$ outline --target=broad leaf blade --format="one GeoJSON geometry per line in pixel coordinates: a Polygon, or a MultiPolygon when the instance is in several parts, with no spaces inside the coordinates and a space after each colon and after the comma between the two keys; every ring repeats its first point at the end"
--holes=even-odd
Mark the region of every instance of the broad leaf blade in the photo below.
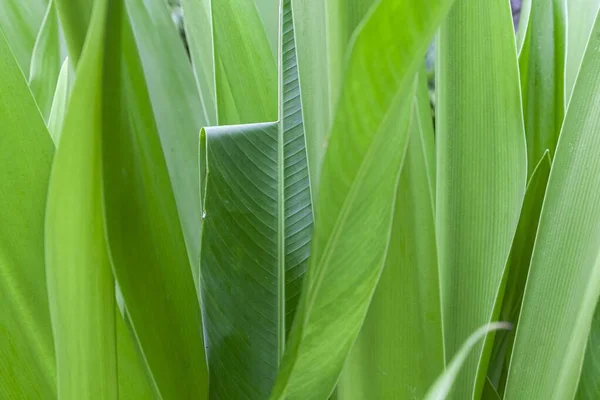
{"type": "Polygon", "coordinates": [[[438,268],[435,235],[433,195],[428,174],[431,169],[429,157],[435,153],[426,79],[423,73],[418,76],[417,94],[413,102],[409,131],[410,138],[397,192],[391,237],[384,268],[360,334],[346,362],[344,372],[338,385],[339,399],[354,399],[422,398],[430,386],[444,369],[444,357],[438,268]]]}
{"type": "Polygon", "coordinates": [[[600,128],[600,21],[597,17],[565,119],[549,179],[517,329],[504,398],[570,398],[575,395],[587,339],[600,290],[600,162],[597,155],[600,148],[600,139],[597,134],[600,128]],[[536,368],[529,367],[535,363],[536,368]]]}
{"type": "Polygon", "coordinates": [[[564,0],[558,0],[538,1],[532,0],[528,7],[529,10],[523,23],[526,27],[523,45],[519,59],[519,66],[521,73],[521,81],[523,110],[527,143],[528,171],[529,177],[547,149],[552,159],[564,116],[565,100],[565,81],[566,12],[564,0]]]}
{"type": "MultiPolygon", "coordinates": [[[[509,322],[517,326],[525,286],[528,274],[534,242],[536,237],[539,219],[551,165],[548,150],[537,165],[528,183],[519,221],[507,266],[507,279],[502,302],[502,306],[498,319],[509,322]]],[[[494,386],[503,394],[510,355],[514,340],[514,331],[505,332],[499,332],[495,335],[490,364],[487,374],[494,386]]]]}
{"type": "Polygon", "coordinates": [[[290,0],[285,0],[281,12],[280,76],[281,82],[279,122],[208,128],[203,132],[206,139],[206,158],[208,167],[201,261],[203,305],[207,337],[209,368],[211,375],[211,397],[225,399],[248,397],[265,399],[271,391],[297,304],[309,254],[313,218],[304,133],[297,75],[292,16],[290,0]]]}
{"type": "Polygon", "coordinates": [[[96,396],[107,399],[118,399],[117,370],[117,354],[115,332],[115,308],[114,283],[106,249],[102,208],[101,184],[102,178],[101,160],[103,55],[105,35],[107,0],[96,2],[87,45],[78,68],[79,73],[74,85],[72,98],[66,115],[60,147],[55,155],[49,187],[45,234],[46,266],[50,307],[56,352],[58,397],[62,399],[76,399],[96,396]]]}
{"type": "Polygon", "coordinates": [[[0,182],[0,284],[0,374],[0,397],[10,399],[51,399],[56,397],[56,376],[51,324],[48,312],[48,301],[45,281],[43,228],[47,189],[53,150],[53,146],[22,72],[4,36],[0,30],[0,123],[2,130],[0,137],[0,147],[3,153],[0,162],[1,177],[0,182]]]}
{"type": "Polygon", "coordinates": [[[411,84],[434,31],[450,6],[451,1],[433,1],[426,5],[416,2],[385,0],[378,3],[355,39],[348,63],[338,110],[325,157],[319,185],[319,195],[315,204],[315,226],[310,261],[299,307],[272,398],[281,399],[325,398],[331,394],[352,344],[358,334],[382,269],[392,223],[392,213],[399,173],[408,139],[406,127],[410,113],[411,84]],[[405,23],[399,30],[400,20],[405,23]]]}
{"type": "MultiPolygon", "coordinates": [[[[194,81],[193,72],[182,42],[169,15],[168,9],[164,0],[126,0],[127,9],[132,23],[138,49],[140,54],[156,122],[176,202],[190,263],[195,281],[197,281],[200,239],[201,212],[198,167],[198,134],[201,128],[208,124],[208,119],[200,112],[203,108],[194,81]]],[[[190,24],[196,23],[191,19],[190,24]]]]}
{"type": "Polygon", "coordinates": [[[203,344],[201,316],[174,197],[144,78],[141,63],[130,23],[122,3],[118,1],[113,3],[107,25],[112,27],[108,34],[104,84],[105,93],[102,146],[103,152],[103,189],[107,236],[114,273],[122,292],[131,326],[156,388],[163,398],[207,398],[207,374],[203,344]]]}
{"type": "MultiPolygon", "coordinates": [[[[436,126],[437,164],[437,187],[436,222],[440,268],[446,357],[453,357],[463,343],[475,329],[496,319],[493,315],[494,305],[500,295],[501,283],[517,224],[526,184],[526,152],[520,103],[519,79],[511,13],[508,1],[457,0],[446,22],[441,27],[438,43],[436,126]]],[[[476,373],[480,369],[486,371],[486,353],[483,345],[478,344],[467,360],[453,391],[458,399],[480,396],[486,373],[476,373]]]]}
{"type": "Polygon", "coordinates": [[[29,85],[44,119],[48,121],[52,105],[52,102],[63,59],[60,41],[60,29],[58,17],[54,3],[54,0],[50,0],[46,13],[36,40],[31,61],[29,73],[29,85]]]}

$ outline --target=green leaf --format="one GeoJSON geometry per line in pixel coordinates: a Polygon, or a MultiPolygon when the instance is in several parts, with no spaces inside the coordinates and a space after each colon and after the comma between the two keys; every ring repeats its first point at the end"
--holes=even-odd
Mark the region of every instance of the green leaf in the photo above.
{"type": "Polygon", "coordinates": [[[105,93],[102,146],[103,154],[103,189],[107,236],[114,273],[122,293],[131,326],[151,375],[153,384],[162,397],[168,399],[190,398],[202,399],[207,397],[207,373],[203,343],[201,315],[167,167],[156,126],[140,60],[130,23],[121,1],[114,1],[109,15],[105,67],[104,89],[105,93]]]}
{"type": "Polygon", "coordinates": [[[76,399],[96,397],[106,399],[118,399],[117,370],[117,355],[115,331],[115,304],[114,283],[107,253],[102,212],[102,173],[101,164],[103,58],[106,20],[107,0],[96,2],[88,41],[83,52],[64,124],[61,142],[55,156],[49,186],[45,234],[46,267],[50,307],[56,352],[58,396],[62,399],[76,399]]]}
{"type": "Polygon", "coordinates": [[[272,398],[283,399],[326,398],[333,390],[351,346],[358,334],[383,267],[392,224],[392,215],[398,179],[408,139],[407,129],[412,99],[411,85],[433,33],[450,6],[451,1],[431,1],[427,4],[395,0],[382,0],[372,11],[355,38],[348,62],[338,109],[321,172],[319,195],[315,204],[315,228],[310,259],[299,306],[272,398]]]}
{"type": "Polygon", "coordinates": [[[564,122],[549,178],[516,334],[504,398],[572,398],[575,394],[592,319],[600,293],[600,161],[597,155],[600,148],[600,139],[597,134],[600,128],[600,21],[597,17],[564,122]]]}
{"type": "Polygon", "coordinates": [[[575,83],[588,41],[595,19],[597,13],[600,7],[600,0],[567,0],[567,22],[568,26],[566,44],[565,89],[567,103],[571,96],[575,83]]]}
{"type": "Polygon", "coordinates": [[[277,68],[276,57],[271,49],[267,34],[255,2],[247,0],[221,0],[212,2],[216,90],[219,125],[229,125],[273,121],[277,120],[277,68]]]}
{"type": "Polygon", "coordinates": [[[67,46],[69,55],[73,66],[77,66],[80,59],[92,13],[92,10],[95,0],[55,0],[57,10],[67,46]]]}
{"type": "Polygon", "coordinates": [[[532,173],[534,168],[546,150],[550,150],[550,157],[553,158],[559,134],[563,120],[565,104],[565,57],[566,35],[566,13],[564,0],[551,0],[545,1],[529,0],[532,2],[526,6],[528,10],[522,19],[523,29],[523,43],[519,57],[523,110],[527,143],[528,169],[529,177],[532,173]]]}
{"type": "Polygon", "coordinates": [[[2,179],[0,179],[0,280],[0,381],[0,398],[11,399],[52,399],[56,397],[56,377],[50,318],[48,312],[48,300],[45,282],[43,229],[47,187],[53,151],[53,145],[21,70],[4,36],[0,30],[0,123],[2,130],[0,137],[2,179]]]}
{"type": "Polygon", "coordinates": [[[244,398],[267,398],[271,391],[297,304],[309,254],[313,220],[310,188],[296,64],[292,15],[290,0],[284,0],[281,12],[281,45],[279,59],[281,86],[278,122],[208,128],[204,130],[207,167],[205,217],[203,221],[201,265],[202,269],[202,289],[212,397],[221,399],[244,398]]]}
{"type": "MultiPolygon", "coordinates": [[[[516,52],[510,6],[505,0],[457,0],[448,18],[439,31],[436,88],[438,92],[436,105],[437,185],[436,224],[438,239],[446,357],[453,357],[463,343],[475,329],[494,320],[495,305],[501,297],[501,284],[518,221],[526,185],[527,176],[525,138],[523,131],[516,52]]],[[[458,378],[453,393],[458,399],[478,398],[483,388],[489,350],[481,344],[475,347],[458,378]]]]}
{"type": "MultiPolygon", "coordinates": [[[[486,381],[485,381],[483,390],[481,398],[483,400],[502,400],[501,396],[499,394],[494,386],[491,382],[489,378],[490,377],[486,377],[486,381]]],[[[494,335],[498,337],[498,334],[494,335]]]]}
{"type": "Polygon", "coordinates": [[[175,198],[195,283],[199,268],[201,211],[198,166],[198,134],[201,128],[208,124],[208,119],[199,111],[203,109],[195,84],[193,72],[182,42],[171,19],[165,0],[125,0],[134,31],[136,41],[139,51],[157,126],[175,198]]]}
{"type": "Polygon", "coordinates": [[[60,137],[66,112],[70,90],[70,81],[69,60],[68,58],[63,62],[58,79],[50,112],[47,123],[48,130],[56,146],[57,146],[60,141],[60,137]]]}
{"type": "Polygon", "coordinates": [[[252,0],[255,4],[258,12],[268,41],[272,52],[275,57],[277,57],[278,49],[279,27],[279,8],[280,0],[252,0]]]}
{"type": "Polygon", "coordinates": [[[452,387],[458,379],[461,368],[463,368],[469,356],[475,349],[476,345],[492,331],[502,329],[511,329],[511,324],[500,322],[495,322],[482,327],[477,330],[471,335],[467,339],[453,358],[443,374],[435,382],[424,397],[425,400],[445,400],[450,394],[452,387]]]}
{"type": "Polygon", "coordinates": [[[24,73],[28,72],[36,38],[44,17],[47,8],[48,0],[32,0],[28,1],[16,0],[0,0],[0,30],[4,32],[5,37],[15,56],[21,69],[24,73]]]}
{"type": "Polygon", "coordinates": [[[397,192],[391,237],[384,268],[360,334],[347,360],[338,388],[339,399],[361,399],[422,398],[430,386],[444,369],[444,356],[437,256],[436,250],[432,185],[429,174],[432,168],[430,164],[435,152],[426,78],[423,70],[418,79],[417,94],[413,102],[409,131],[410,138],[397,192]]]}
{"type": "Polygon", "coordinates": [[[217,114],[215,80],[214,52],[211,5],[211,0],[181,0],[182,7],[185,18],[185,30],[197,85],[201,101],[203,113],[207,122],[207,126],[213,126],[217,125],[217,114]]]}
{"type": "MultiPolygon", "coordinates": [[[[501,308],[498,319],[504,321],[510,322],[517,326],[525,286],[529,270],[530,261],[538,226],[539,219],[551,165],[549,151],[546,152],[536,167],[528,183],[519,221],[507,266],[507,276],[501,308]]],[[[495,335],[490,364],[487,374],[493,384],[503,394],[509,361],[514,339],[514,331],[506,332],[502,331],[495,335]]]]}
{"type": "Polygon", "coordinates": [[[597,305],[592,323],[591,330],[588,339],[585,356],[580,379],[576,398],[583,400],[593,400],[600,396],[600,309],[597,305]]]}
{"type": "Polygon", "coordinates": [[[327,1],[293,0],[292,5],[295,20],[299,76],[301,84],[301,93],[306,131],[308,157],[312,191],[315,196],[318,185],[322,160],[326,149],[326,143],[340,91],[341,83],[344,75],[343,62],[352,34],[374,1],[370,0],[333,0],[327,1]]]}
{"type": "Polygon", "coordinates": [[[54,4],[54,0],[50,0],[47,10],[34,47],[29,73],[29,85],[44,118],[47,122],[51,111],[53,98],[55,91],[63,59],[60,41],[60,28],[58,18],[54,4]]]}

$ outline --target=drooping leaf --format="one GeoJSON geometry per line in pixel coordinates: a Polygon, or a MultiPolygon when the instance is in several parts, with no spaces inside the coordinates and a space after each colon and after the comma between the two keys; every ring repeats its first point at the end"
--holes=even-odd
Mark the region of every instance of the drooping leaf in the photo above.
{"type": "Polygon", "coordinates": [[[495,330],[506,329],[511,329],[511,325],[507,323],[495,322],[482,327],[477,330],[471,335],[467,339],[453,358],[443,374],[435,382],[424,397],[425,400],[445,400],[450,394],[452,387],[457,381],[461,368],[463,368],[470,354],[474,351],[477,344],[491,332],[495,330]]]}
{"type": "MultiPolygon", "coordinates": [[[[201,128],[208,124],[208,118],[202,113],[203,107],[195,85],[192,68],[181,40],[170,17],[168,8],[164,0],[126,0],[127,9],[132,23],[150,96],[152,107],[171,181],[190,262],[195,281],[197,282],[199,256],[201,215],[198,167],[198,134],[201,128]]],[[[195,20],[189,20],[188,24],[195,24],[195,20]]]]}
{"type": "Polygon", "coordinates": [[[147,366],[154,385],[160,396],[167,399],[189,398],[202,399],[207,397],[207,373],[203,343],[200,311],[179,218],[164,156],[156,126],[140,60],[129,19],[121,1],[113,1],[107,24],[111,28],[108,32],[103,86],[105,95],[102,139],[104,208],[108,243],[114,272],[124,299],[128,320],[147,366]]]}
{"type": "Polygon", "coordinates": [[[600,129],[600,21],[597,17],[568,108],[550,174],[533,253],[513,349],[504,398],[571,398],[575,395],[586,344],[592,320],[600,292],[600,160],[597,156],[600,143],[597,133],[600,129]]]}
{"type": "Polygon", "coordinates": [[[48,300],[45,282],[43,225],[47,188],[53,151],[52,143],[21,70],[4,36],[0,30],[0,147],[2,151],[0,166],[2,177],[0,181],[0,282],[0,385],[0,398],[13,399],[56,399],[56,377],[50,318],[48,312],[48,300]]]}
{"type": "Polygon", "coordinates": [[[202,270],[202,289],[212,397],[219,399],[245,398],[266,398],[270,394],[295,312],[310,250],[313,217],[303,124],[297,73],[292,14],[290,0],[284,0],[281,11],[281,43],[279,62],[281,86],[278,122],[207,128],[203,133],[206,139],[205,157],[208,167],[201,262],[202,270]]]}
{"type": "Polygon", "coordinates": [[[412,97],[412,83],[434,31],[451,5],[451,1],[411,2],[396,0],[383,0],[374,8],[356,36],[350,53],[338,109],[321,172],[318,197],[315,203],[315,226],[310,259],[299,306],[272,397],[278,399],[326,398],[333,390],[351,346],[359,332],[383,266],[392,224],[392,213],[399,174],[408,140],[407,128],[412,97]]]}
{"type": "Polygon", "coordinates": [[[435,152],[426,78],[423,70],[418,79],[417,93],[413,102],[409,130],[410,139],[398,186],[391,237],[384,268],[360,334],[347,360],[338,388],[339,399],[361,399],[422,398],[427,390],[444,369],[444,356],[437,256],[435,238],[433,192],[429,174],[435,152]]]}
{"type": "Polygon", "coordinates": [[[570,99],[572,92],[585,50],[595,19],[595,17],[600,7],[600,0],[566,0],[568,25],[566,44],[565,88],[566,102],[570,99]]]}
{"type": "Polygon", "coordinates": [[[212,2],[212,18],[214,37],[215,76],[218,118],[218,125],[229,125],[273,121],[277,120],[277,69],[276,56],[271,49],[268,37],[255,2],[247,0],[220,0],[212,2]]]}
{"type": "Polygon", "coordinates": [[[48,129],[56,147],[60,141],[60,137],[65,116],[70,92],[70,82],[69,61],[67,57],[63,63],[58,78],[50,112],[47,123],[48,129]]]}
{"type": "Polygon", "coordinates": [[[100,0],[96,2],[86,48],[81,57],[71,99],[65,119],[61,141],[55,156],[50,180],[46,213],[45,240],[46,268],[50,309],[56,354],[58,396],[62,399],[100,398],[118,399],[114,282],[107,253],[102,212],[102,172],[101,153],[104,43],[108,0],[100,0]]]}
{"type": "Polygon", "coordinates": [[[45,120],[48,121],[52,105],[52,103],[63,59],[63,55],[61,51],[60,36],[60,29],[58,17],[54,3],[54,0],[50,0],[34,47],[29,70],[29,85],[33,93],[39,108],[45,120]]]}
{"type": "MultiPolygon", "coordinates": [[[[438,49],[436,86],[437,92],[436,112],[437,182],[436,226],[440,268],[446,359],[453,357],[475,329],[494,320],[495,305],[501,296],[502,280],[516,228],[525,191],[527,172],[525,140],[520,103],[519,78],[510,4],[503,0],[457,0],[446,22],[442,25],[437,43],[438,49]]],[[[459,399],[479,396],[483,387],[490,347],[477,344],[459,374],[453,393],[459,399]]]]}
{"type": "MultiPolygon", "coordinates": [[[[528,183],[519,221],[513,242],[507,266],[507,275],[501,309],[498,320],[512,322],[516,327],[523,298],[523,293],[528,274],[532,251],[537,231],[538,224],[551,165],[549,151],[547,151],[537,165],[528,183]]],[[[490,360],[490,364],[487,374],[494,386],[499,388],[499,392],[503,393],[511,350],[514,340],[514,329],[507,332],[503,331],[496,333],[490,360]]]]}
{"type": "Polygon", "coordinates": [[[182,7],[186,22],[184,24],[189,50],[202,107],[202,111],[207,122],[207,126],[213,126],[217,125],[217,114],[215,80],[214,50],[211,5],[211,0],[181,0],[182,7]]]}
{"type": "Polygon", "coordinates": [[[532,174],[534,169],[546,150],[550,150],[550,157],[553,158],[556,145],[564,116],[565,100],[565,57],[566,35],[566,13],[564,0],[540,1],[530,0],[526,6],[527,11],[521,20],[523,42],[519,57],[519,64],[524,118],[527,143],[528,177],[532,174]]]}
{"type": "Polygon", "coordinates": [[[31,57],[33,52],[35,41],[46,11],[48,0],[32,0],[28,1],[16,0],[0,0],[0,30],[2,30],[8,43],[14,54],[22,71],[26,74],[29,70],[31,57]]]}

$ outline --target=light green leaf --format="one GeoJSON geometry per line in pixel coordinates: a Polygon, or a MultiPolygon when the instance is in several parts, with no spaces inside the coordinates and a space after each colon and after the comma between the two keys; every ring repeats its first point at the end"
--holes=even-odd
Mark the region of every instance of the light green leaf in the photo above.
{"type": "Polygon", "coordinates": [[[70,83],[69,60],[67,57],[62,65],[58,79],[47,124],[49,132],[56,146],[57,146],[60,141],[60,137],[66,112],[70,90],[70,83]]]}
{"type": "MultiPolygon", "coordinates": [[[[513,323],[516,327],[521,307],[523,294],[528,274],[532,251],[538,227],[539,219],[551,165],[549,151],[546,152],[536,167],[528,183],[519,221],[507,266],[506,284],[501,302],[501,310],[497,319],[513,323]]],[[[510,356],[514,340],[514,331],[506,332],[502,331],[495,335],[490,364],[487,374],[493,384],[503,394],[510,356]]]]}
{"type": "Polygon", "coordinates": [[[92,10],[95,0],[55,0],[57,10],[67,46],[69,56],[74,67],[77,66],[81,55],[92,13],[92,10]]]}
{"type": "Polygon", "coordinates": [[[48,121],[52,105],[52,102],[56,87],[63,59],[60,42],[60,28],[58,18],[54,4],[54,0],[50,0],[46,13],[36,40],[31,61],[29,73],[29,85],[44,119],[48,121]]]}
{"type": "Polygon", "coordinates": [[[597,17],[579,75],[570,101],[550,174],[517,329],[505,393],[505,399],[524,398],[572,398],[575,394],[592,319],[600,293],[600,160],[597,155],[600,148],[600,138],[597,134],[600,128],[600,21],[597,17]]]}
{"type": "Polygon", "coordinates": [[[279,6],[280,0],[252,0],[255,4],[258,12],[268,41],[272,52],[275,57],[277,57],[278,49],[279,25],[279,6]]]}
{"type": "Polygon", "coordinates": [[[56,398],[56,377],[50,318],[48,312],[48,301],[45,280],[43,227],[47,188],[53,151],[53,145],[21,70],[4,36],[0,30],[0,124],[2,132],[0,138],[2,179],[0,179],[0,280],[0,372],[0,399],[37,399],[42,400],[56,398]]]}
{"type": "MultiPolygon", "coordinates": [[[[523,130],[516,52],[510,6],[505,0],[457,0],[448,18],[439,31],[436,88],[438,92],[436,106],[437,184],[436,225],[438,238],[446,359],[454,356],[464,342],[475,329],[494,320],[495,305],[501,294],[501,283],[518,221],[526,185],[527,176],[525,138],[523,130]]],[[[490,348],[482,344],[475,347],[458,378],[453,392],[457,399],[478,398],[482,391],[490,348]]]]}
{"type": "Polygon", "coordinates": [[[175,198],[195,283],[199,268],[201,211],[198,166],[198,134],[201,128],[208,124],[208,119],[200,112],[203,108],[195,85],[193,72],[183,44],[170,17],[168,8],[164,0],[126,0],[127,9],[132,23],[154,114],[175,198]]]}
{"type": "Polygon", "coordinates": [[[424,56],[429,41],[450,6],[451,1],[431,1],[426,4],[396,0],[382,0],[372,11],[356,37],[350,54],[339,105],[321,172],[319,195],[315,205],[315,228],[309,266],[296,316],[272,398],[283,399],[327,398],[332,392],[351,346],[358,334],[383,267],[392,224],[392,214],[399,175],[408,139],[407,129],[412,99],[411,84],[424,56]]]}
{"type": "Polygon", "coordinates": [[[207,396],[207,374],[202,335],[201,316],[174,197],[156,126],[140,60],[130,23],[121,1],[114,1],[107,25],[113,27],[108,32],[103,86],[105,91],[102,146],[103,152],[103,189],[107,236],[114,273],[122,293],[131,326],[151,375],[153,384],[164,399],[192,398],[201,400],[207,396]]]}
{"type": "Polygon", "coordinates": [[[244,0],[220,0],[212,2],[212,9],[214,40],[215,72],[218,119],[218,125],[229,125],[273,121],[277,120],[277,68],[276,57],[272,51],[264,25],[254,1],[244,0]]]}
{"type": "Polygon", "coordinates": [[[553,157],[564,115],[565,101],[565,57],[566,35],[566,19],[565,0],[553,0],[543,1],[532,0],[525,6],[527,10],[522,19],[522,29],[523,43],[519,57],[519,62],[524,120],[527,143],[528,169],[528,177],[532,174],[537,162],[541,159],[546,150],[550,150],[550,157],[553,157]]]}
{"type": "Polygon", "coordinates": [[[38,32],[43,21],[47,6],[49,0],[0,0],[0,30],[4,32],[5,37],[15,56],[21,69],[25,73],[29,72],[30,62],[38,32]]]}
{"type": "Polygon", "coordinates": [[[207,126],[213,126],[217,125],[217,116],[216,99],[214,54],[212,20],[211,7],[211,0],[181,0],[182,7],[185,18],[185,30],[194,72],[202,106],[203,113],[207,122],[207,126]]]}
{"type": "Polygon", "coordinates": [[[327,1],[293,0],[292,5],[295,19],[299,74],[307,140],[307,147],[312,190],[314,195],[318,186],[321,164],[326,148],[326,140],[330,130],[344,72],[343,62],[352,34],[375,0],[333,0],[327,1]]]}
{"type": "Polygon", "coordinates": [[[600,0],[566,0],[568,24],[566,46],[565,86],[566,102],[570,99],[572,92],[585,50],[595,19],[597,13],[600,7],[600,0]]]}
{"type": "Polygon", "coordinates": [[[449,364],[446,370],[435,382],[424,397],[425,400],[445,400],[450,394],[452,387],[458,379],[459,373],[464,366],[470,354],[475,350],[475,346],[491,332],[495,330],[504,329],[511,329],[511,324],[500,322],[494,322],[480,328],[470,335],[449,364]]]}
{"type": "Polygon", "coordinates": [[[203,132],[206,142],[202,160],[207,160],[206,200],[202,236],[202,289],[212,398],[222,399],[243,398],[267,398],[272,388],[295,312],[309,255],[313,218],[302,114],[297,74],[292,15],[290,0],[284,0],[281,13],[281,45],[279,59],[281,86],[278,122],[208,128],[203,132]]]}
{"type": "Polygon", "coordinates": [[[397,192],[391,237],[384,268],[360,334],[347,360],[338,388],[339,399],[363,399],[422,398],[429,387],[444,369],[444,356],[438,269],[434,220],[433,194],[429,174],[432,167],[429,163],[435,152],[426,78],[423,71],[418,78],[417,94],[413,102],[409,130],[410,138],[397,192]]]}
{"type": "Polygon", "coordinates": [[[88,42],[82,56],[64,124],[61,142],[55,156],[50,181],[46,214],[45,243],[48,290],[56,355],[58,396],[62,399],[101,398],[118,399],[117,370],[117,353],[115,331],[115,304],[114,283],[107,253],[102,212],[102,173],[101,164],[102,106],[103,93],[102,82],[107,0],[96,1],[88,42]]]}

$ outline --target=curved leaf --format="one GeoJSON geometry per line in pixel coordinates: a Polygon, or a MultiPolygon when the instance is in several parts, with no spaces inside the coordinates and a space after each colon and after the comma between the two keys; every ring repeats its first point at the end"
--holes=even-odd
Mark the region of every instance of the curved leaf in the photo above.
{"type": "Polygon", "coordinates": [[[224,399],[239,398],[267,398],[271,390],[296,308],[309,253],[313,218],[304,133],[297,75],[292,16],[290,0],[284,0],[281,12],[280,76],[281,82],[279,122],[208,128],[203,133],[206,139],[206,157],[208,170],[201,260],[203,305],[207,338],[209,367],[211,375],[211,396],[224,399]]]}
{"type": "Polygon", "coordinates": [[[550,174],[522,306],[506,385],[505,398],[571,398],[575,395],[586,344],[594,312],[600,292],[600,160],[597,155],[600,148],[600,139],[597,134],[600,128],[600,21],[597,17],[569,105],[550,174]]]}
{"type": "Polygon", "coordinates": [[[47,123],[48,130],[56,146],[57,146],[60,141],[60,137],[66,112],[67,105],[70,92],[70,80],[69,61],[67,57],[62,65],[58,79],[50,112],[47,123]]]}
{"type": "Polygon", "coordinates": [[[410,138],[397,192],[391,237],[384,268],[360,334],[346,362],[344,372],[338,384],[338,399],[361,399],[422,398],[429,387],[444,369],[444,359],[438,263],[436,250],[432,185],[429,174],[435,151],[426,77],[422,72],[418,78],[417,93],[413,102],[409,131],[410,138]]]}
{"type": "Polygon", "coordinates": [[[324,161],[319,186],[319,195],[315,204],[315,230],[307,275],[305,279],[301,299],[272,398],[277,399],[325,398],[331,394],[352,344],[358,334],[383,267],[392,223],[392,214],[399,174],[408,140],[407,127],[412,97],[411,84],[433,33],[450,6],[451,1],[432,1],[426,4],[396,0],[383,0],[374,8],[356,35],[350,56],[339,105],[324,161]]]}
{"type": "MultiPolygon", "coordinates": [[[[495,305],[501,296],[501,284],[518,221],[526,185],[527,172],[525,140],[520,103],[519,78],[511,12],[508,1],[500,0],[457,0],[448,18],[441,28],[438,42],[437,93],[436,115],[437,183],[436,223],[440,269],[446,358],[453,357],[463,343],[475,329],[494,320],[495,305]]],[[[483,387],[490,347],[482,344],[475,347],[459,376],[453,392],[458,399],[478,398],[483,387]]]]}
{"type": "Polygon", "coordinates": [[[56,375],[51,325],[48,309],[48,297],[45,283],[43,226],[48,182],[53,152],[52,142],[19,66],[4,36],[0,30],[0,123],[2,130],[0,137],[2,179],[0,179],[0,280],[0,381],[0,398],[13,399],[37,399],[42,400],[56,398],[56,375]]]}

